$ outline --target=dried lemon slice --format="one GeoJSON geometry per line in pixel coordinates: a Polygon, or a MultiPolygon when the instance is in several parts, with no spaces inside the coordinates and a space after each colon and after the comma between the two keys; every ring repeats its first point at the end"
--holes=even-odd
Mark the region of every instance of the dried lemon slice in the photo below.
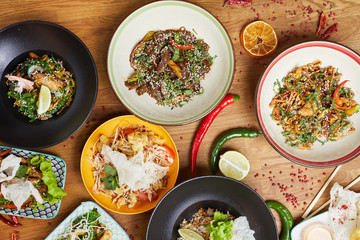
{"type": "Polygon", "coordinates": [[[240,35],[241,43],[246,51],[250,56],[259,58],[264,57],[274,52],[278,44],[278,39],[275,31],[268,23],[261,21],[255,21],[245,26],[240,35]]]}

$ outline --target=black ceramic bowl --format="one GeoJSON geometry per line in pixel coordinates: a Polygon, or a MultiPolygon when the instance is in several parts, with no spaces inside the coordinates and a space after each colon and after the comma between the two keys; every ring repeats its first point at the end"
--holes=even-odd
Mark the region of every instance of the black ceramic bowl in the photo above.
{"type": "Polygon", "coordinates": [[[146,239],[151,240],[167,239],[168,240],[176,240],[179,236],[177,231],[183,219],[190,219],[193,214],[197,212],[199,208],[212,208],[224,212],[228,212],[235,217],[246,216],[249,222],[251,229],[255,231],[254,237],[257,239],[278,240],[278,235],[275,220],[270,210],[260,196],[252,189],[246,185],[238,181],[226,177],[218,176],[205,176],[203,177],[194,178],[178,185],[171,190],[163,197],[154,210],[151,217],[147,228],[146,239]]]}
{"type": "Polygon", "coordinates": [[[56,24],[42,21],[27,21],[14,24],[5,28],[0,31],[0,111],[0,141],[10,146],[33,149],[47,147],[58,143],[64,140],[74,133],[85,121],[89,115],[95,102],[97,93],[97,72],[95,64],[90,52],[81,40],[74,34],[68,30],[56,24]],[[76,88],[72,103],[67,107],[58,115],[55,114],[52,118],[43,121],[37,120],[29,123],[29,119],[17,111],[17,107],[13,106],[14,100],[7,96],[8,87],[4,76],[14,70],[16,66],[27,58],[29,52],[34,52],[39,55],[47,54],[63,61],[64,67],[73,73],[73,77],[76,83],[76,88]]]}

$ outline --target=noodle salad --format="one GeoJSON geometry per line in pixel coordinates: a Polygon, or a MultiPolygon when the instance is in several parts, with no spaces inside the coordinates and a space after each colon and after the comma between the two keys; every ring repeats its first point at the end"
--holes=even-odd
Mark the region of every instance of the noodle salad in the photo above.
{"type": "Polygon", "coordinates": [[[64,68],[62,61],[46,55],[40,56],[30,51],[28,58],[23,62],[17,65],[13,72],[5,76],[7,79],[6,83],[9,87],[8,96],[15,99],[14,106],[17,106],[19,112],[29,118],[31,123],[37,119],[44,120],[51,118],[54,114],[58,114],[67,106],[72,102],[72,98],[75,92],[75,82],[73,79],[72,74],[64,68]],[[47,94],[41,94],[42,91],[47,92],[47,94]]]}
{"type": "Polygon", "coordinates": [[[342,74],[338,72],[336,68],[332,66],[321,68],[321,61],[314,61],[314,62],[294,69],[285,77],[283,78],[281,82],[277,80],[274,85],[278,90],[276,95],[272,100],[270,104],[272,111],[271,118],[281,126],[283,130],[282,134],[286,139],[286,143],[291,146],[310,150],[315,142],[319,142],[323,144],[328,141],[336,141],[345,136],[355,131],[355,127],[346,119],[359,111],[360,106],[354,99],[354,92],[349,88],[343,86],[349,81],[347,80],[341,82],[342,74]]]}
{"type": "Polygon", "coordinates": [[[139,200],[152,201],[156,199],[158,195],[157,191],[166,187],[167,183],[169,168],[174,162],[175,155],[171,148],[165,145],[165,140],[144,126],[136,125],[129,125],[124,127],[117,127],[115,132],[110,138],[102,134],[97,140],[93,148],[93,154],[89,160],[93,166],[92,172],[95,182],[92,189],[95,194],[99,193],[111,198],[112,202],[119,208],[122,206],[126,206],[130,208],[134,207],[139,200]]]}

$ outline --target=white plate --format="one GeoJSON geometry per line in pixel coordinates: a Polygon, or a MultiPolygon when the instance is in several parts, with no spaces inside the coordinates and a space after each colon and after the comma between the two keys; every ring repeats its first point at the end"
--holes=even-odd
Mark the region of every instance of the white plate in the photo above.
{"type": "Polygon", "coordinates": [[[291,232],[291,239],[294,240],[304,240],[305,238],[306,231],[313,226],[318,224],[320,225],[324,225],[330,228],[329,216],[327,211],[323,213],[322,213],[311,218],[303,221],[294,227],[291,232]]]}
{"type": "Polygon", "coordinates": [[[87,212],[88,212],[94,208],[98,208],[97,209],[101,216],[100,217],[100,222],[104,224],[105,224],[106,227],[112,231],[112,239],[123,240],[130,240],[127,234],[126,233],[118,223],[107,213],[98,205],[91,201],[87,201],[82,203],[59,225],[53,231],[45,240],[54,240],[58,239],[58,237],[65,233],[66,229],[70,226],[72,221],[76,219],[79,216],[87,212]]]}
{"type": "Polygon", "coordinates": [[[321,41],[311,41],[296,45],[284,51],[271,62],[260,79],[256,93],[256,112],[260,126],[265,136],[269,142],[280,154],[289,159],[300,164],[315,167],[328,167],[344,163],[356,157],[360,152],[359,140],[360,138],[360,112],[347,119],[352,123],[356,130],[355,132],[335,142],[327,142],[323,146],[318,142],[315,143],[312,150],[303,150],[287,145],[284,138],[281,133],[283,131],[281,126],[271,119],[272,108],[268,106],[275,95],[274,88],[274,82],[278,79],[279,81],[295,68],[312,62],[320,59],[322,63],[321,67],[330,66],[338,67],[338,72],[343,74],[341,80],[351,80],[345,85],[354,91],[356,102],[360,103],[360,57],[358,54],[346,47],[336,43],[321,41]]]}
{"type": "Polygon", "coordinates": [[[233,78],[234,68],[234,57],[232,44],[226,31],[218,20],[207,11],[195,5],[180,1],[159,1],[144,6],[134,12],[123,21],[116,31],[109,46],[107,65],[110,82],[116,94],[126,108],[139,117],[143,119],[154,123],[166,125],[177,125],[189,123],[199,119],[207,114],[215,108],[222,100],[230,87],[233,78]],[[190,31],[195,30],[197,38],[202,39],[210,46],[209,52],[211,56],[217,56],[212,66],[210,71],[201,85],[204,89],[204,93],[196,97],[182,107],[177,107],[173,109],[156,104],[156,100],[152,98],[147,94],[138,96],[134,90],[128,90],[124,83],[134,70],[130,67],[129,58],[130,54],[137,43],[144,37],[147,32],[154,30],[179,29],[177,28],[184,27],[190,31]]]}

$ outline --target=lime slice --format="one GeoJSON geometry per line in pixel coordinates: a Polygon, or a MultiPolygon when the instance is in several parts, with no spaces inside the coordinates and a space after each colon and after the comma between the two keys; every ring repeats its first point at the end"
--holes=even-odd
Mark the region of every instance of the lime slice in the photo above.
{"type": "Polygon", "coordinates": [[[46,112],[49,108],[51,104],[51,93],[49,89],[49,88],[44,85],[42,85],[40,89],[39,97],[38,102],[38,107],[37,111],[39,115],[40,115],[46,112]]]}
{"type": "Polygon", "coordinates": [[[248,160],[244,155],[239,152],[235,151],[227,151],[222,155],[220,156],[219,165],[220,170],[225,176],[236,179],[237,180],[241,180],[245,178],[248,174],[250,170],[250,164],[248,160]]]}
{"type": "Polygon", "coordinates": [[[178,231],[181,237],[185,239],[186,240],[204,240],[204,239],[201,235],[194,231],[189,229],[183,228],[179,229],[178,231]]]}

